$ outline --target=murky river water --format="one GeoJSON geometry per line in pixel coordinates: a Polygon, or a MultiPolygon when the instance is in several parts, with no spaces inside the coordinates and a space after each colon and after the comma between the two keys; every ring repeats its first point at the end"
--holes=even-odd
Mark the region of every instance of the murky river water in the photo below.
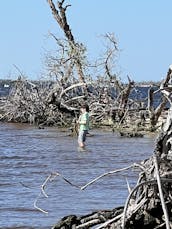
{"type": "Polygon", "coordinates": [[[127,196],[126,176],[132,187],[137,179],[137,171],[129,171],[105,177],[96,182],[83,191],[71,186],[58,177],[53,181],[48,183],[46,190],[48,198],[41,196],[37,203],[38,207],[48,211],[48,215],[43,213],[34,208],[34,202],[40,191],[40,187],[51,172],[58,172],[75,184],[81,186],[98,176],[106,172],[117,169],[122,168],[147,158],[152,154],[155,142],[155,137],[151,136],[147,136],[143,138],[121,138],[116,134],[108,131],[92,130],[89,132],[95,135],[87,138],[87,142],[89,150],[88,152],[77,152],[77,139],[69,136],[65,132],[61,132],[56,128],[52,128],[38,129],[32,126],[20,124],[10,124],[0,123],[0,228],[22,228],[48,229],[62,217],[71,214],[78,214],[76,215],[86,214],[99,209],[111,209],[115,207],[123,205],[127,196]]]}

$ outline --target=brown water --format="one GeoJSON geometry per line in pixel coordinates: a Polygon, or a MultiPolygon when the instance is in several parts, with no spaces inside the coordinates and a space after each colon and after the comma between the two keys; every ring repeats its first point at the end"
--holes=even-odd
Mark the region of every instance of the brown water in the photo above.
{"type": "Polygon", "coordinates": [[[147,136],[143,138],[120,138],[118,134],[106,131],[94,130],[89,131],[95,136],[86,138],[89,152],[77,152],[77,139],[67,136],[67,133],[58,131],[58,128],[52,128],[38,129],[29,125],[17,124],[8,124],[0,123],[0,228],[34,228],[38,229],[49,228],[54,224],[62,217],[71,214],[78,214],[76,215],[86,214],[99,209],[111,209],[118,206],[124,205],[127,194],[126,176],[132,187],[135,183],[138,175],[136,171],[129,171],[105,177],[87,188],[86,190],[82,191],[65,183],[62,179],[58,178],[48,184],[46,191],[50,198],[41,197],[37,205],[50,213],[46,214],[39,211],[34,208],[34,202],[40,191],[40,187],[44,181],[51,172],[58,172],[75,184],[82,186],[91,180],[105,172],[125,167],[141,160],[148,158],[153,152],[155,141],[155,137],[151,136],[147,136]]]}

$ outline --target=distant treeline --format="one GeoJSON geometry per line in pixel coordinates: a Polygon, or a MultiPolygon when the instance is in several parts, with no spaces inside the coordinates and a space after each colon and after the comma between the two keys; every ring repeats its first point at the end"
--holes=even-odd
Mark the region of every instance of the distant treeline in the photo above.
{"type": "MultiPolygon", "coordinates": [[[[0,97],[8,96],[10,91],[13,87],[15,84],[16,80],[6,79],[0,79],[0,97]]],[[[39,87],[51,87],[51,84],[52,86],[54,82],[49,80],[28,80],[32,83],[39,87]]]]}
{"type": "MultiPolygon", "coordinates": [[[[0,96],[3,97],[1,96],[6,96],[8,95],[11,88],[13,87],[15,80],[7,79],[0,79],[0,96]]],[[[41,86],[46,87],[46,86],[50,87],[54,82],[50,80],[32,80],[30,81],[38,86],[41,86]]],[[[160,84],[160,82],[156,81],[158,82],[152,81],[142,81],[140,82],[136,82],[135,85],[139,87],[149,87],[150,85],[154,85],[159,86],[160,84]]]]}

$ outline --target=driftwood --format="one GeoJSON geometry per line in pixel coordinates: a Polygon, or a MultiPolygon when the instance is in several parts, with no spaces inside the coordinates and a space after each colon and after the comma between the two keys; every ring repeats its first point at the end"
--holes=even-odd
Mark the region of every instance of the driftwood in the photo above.
{"type": "MultiPolygon", "coordinates": [[[[134,90],[134,86],[131,87],[130,82],[124,86],[121,86],[121,92],[118,88],[114,88],[114,82],[107,81],[106,79],[95,79],[86,83],[72,82],[67,82],[66,84],[62,84],[57,81],[46,81],[34,83],[29,81],[22,77],[21,77],[13,82],[13,86],[11,91],[5,102],[2,103],[0,114],[1,112],[0,118],[2,121],[15,122],[22,122],[40,126],[52,125],[57,126],[72,127],[71,124],[75,122],[79,115],[79,108],[83,101],[88,103],[90,111],[90,117],[92,126],[103,125],[109,125],[113,130],[118,129],[122,135],[125,135],[125,127],[132,127],[131,132],[129,132],[128,136],[136,136],[132,134],[138,132],[139,128],[143,128],[148,131],[151,125],[149,117],[145,118],[144,112],[147,112],[146,108],[139,108],[139,100],[130,97],[130,93],[134,90]],[[85,94],[85,85],[89,89],[89,93],[85,94]],[[112,89],[118,91],[117,95],[113,95],[112,89]]],[[[162,105],[161,108],[156,116],[156,120],[158,119],[163,111],[162,105]]],[[[156,128],[157,123],[153,122],[156,128]]]]}

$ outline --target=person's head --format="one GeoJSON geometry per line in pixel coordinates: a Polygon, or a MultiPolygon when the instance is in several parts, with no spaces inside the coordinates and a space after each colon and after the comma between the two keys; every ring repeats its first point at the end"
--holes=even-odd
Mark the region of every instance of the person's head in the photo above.
{"type": "Polygon", "coordinates": [[[87,112],[89,112],[89,106],[86,104],[82,104],[80,108],[80,109],[82,113],[87,112]]]}

